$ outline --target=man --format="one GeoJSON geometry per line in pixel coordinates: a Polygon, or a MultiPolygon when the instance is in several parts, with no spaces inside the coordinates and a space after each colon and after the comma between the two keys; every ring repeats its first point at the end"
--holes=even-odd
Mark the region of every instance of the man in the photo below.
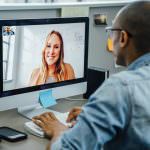
{"type": "Polygon", "coordinates": [[[33,121],[41,127],[42,127],[48,137],[51,138],[51,142],[50,146],[52,150],[59,149],[68,150],[99,150],[103,146],[105,150],[150,150],[150,75],[150,1],[143,0],[134,2],[128,5],[121,10],[114,19],[112,27],[106,29],[110,32],[113,45],[113,53],[117,64],[120,65],[127,66],[127,70],[112,76],[91,96],[88,103],[82,108],[82,113],[79,108],[69,114],[68,122],[77,116],[77,121],[75,125],[69,129],[58,121],[53,114],[49,113],[43,114],[34,118],[33,121]]]}

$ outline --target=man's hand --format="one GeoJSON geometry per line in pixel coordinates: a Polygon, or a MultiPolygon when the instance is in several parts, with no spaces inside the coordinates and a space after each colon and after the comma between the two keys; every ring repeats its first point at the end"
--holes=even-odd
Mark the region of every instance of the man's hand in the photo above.
{"type": "Polygon", "coordinates": [[[71,111],[70,111],[67,119],[66,122],[70,123],[71,121],[73,127],[76,121],[76,119],[81,112],[82,112],[82,108],[80,107],[73,107],[75,108],[71,109],[71,111]]]}
{"type": "Polygon", "coordinates": [[[62,132],[66,130],[67,128],[67,126],[66,126],[59,122],[59,121],[55,116],[53,113],[49,112],[45,113],[44,113],[38,116],[33,117],[32,121],[40,127],[41,127],[44,132],[46,137],[53,140],[57,138],[60,134],[62,132]]]}

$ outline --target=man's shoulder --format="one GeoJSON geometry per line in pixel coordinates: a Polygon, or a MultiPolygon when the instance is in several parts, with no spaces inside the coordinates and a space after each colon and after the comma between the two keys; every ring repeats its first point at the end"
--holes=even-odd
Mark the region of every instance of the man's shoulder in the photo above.
{"type": "Polygon", "coordinates": [[[121,71],[121,72],[113,74],[114,75],[111,75],[105,83],[109,85],[123,84],[127,84],[128,82],[127,78],[129,78],[130,74],[128,71],[121,71]]]}
{"type": "Polygon", "coordinates": [[[150,66],[146,66],[139,68],[135,70],[126,70],[115,74],[110,76],[109,81],[109,83],[115,83],[128,84],[132,84],[133,82],[140,81],[147,79],[150,79],[149,74],[150,70],[150,66]]]}

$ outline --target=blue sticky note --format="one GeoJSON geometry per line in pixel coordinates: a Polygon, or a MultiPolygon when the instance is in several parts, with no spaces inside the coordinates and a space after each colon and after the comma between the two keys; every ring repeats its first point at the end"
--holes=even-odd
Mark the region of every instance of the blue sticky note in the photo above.
{"type": "Polygon", "coordinates": [[[39,101],[41,105],[45,108],[50,107],[48,106],[52,106],[56,104],[57,104],[56,100],[52,95],[52,90],[47,90],[49,91],[40,92],[39,95],[39,101]]]}

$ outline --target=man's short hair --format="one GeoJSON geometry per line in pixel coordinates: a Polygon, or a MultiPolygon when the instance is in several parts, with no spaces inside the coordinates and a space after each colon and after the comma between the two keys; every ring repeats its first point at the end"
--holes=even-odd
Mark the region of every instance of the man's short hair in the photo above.
{"type": "Polygon", "coordinates": [[[122,29],[126,30],[130,33],[132,34],[133,42],[136,49],[141,52],[150,52],[150,0],[143,0],[141,1],[136,1],[129,4],[125,7],[123,9],[120,13],[119,16],[119,23],[122,29]]]}

